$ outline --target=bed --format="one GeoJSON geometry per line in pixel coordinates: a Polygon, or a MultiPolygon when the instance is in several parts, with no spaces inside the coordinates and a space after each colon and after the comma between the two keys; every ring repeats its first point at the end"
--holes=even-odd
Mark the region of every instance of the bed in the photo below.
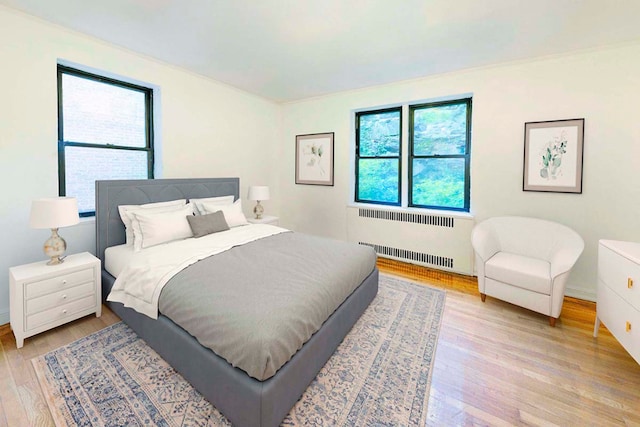
{"type": "MultiPolygon", "coordinates": [[[[263,381],[251,377],[241,370],[233,367],[224,359],[200,344],[186,331],[162,314],[153,319],[115,302],[105,302],[109,307],[235,425],[240,426],[278,426],[375,296],[378,288],[378,271],[375,267],[368,276],[346,299],[294,356],[271,377],[263,381]]],[[[183,198],[189,199],[233,195],[236,200],[239,196],[239,178],[209,178],[202,179],[126,180],[96,182],[96,254],[105,266],[105,248],[125,243],[125,229],[118,213],[118,205],[168,201],[183,198]]],[[[116,279],[103,268],[102,272],[103,294],[104,302],[116,279]]]]}

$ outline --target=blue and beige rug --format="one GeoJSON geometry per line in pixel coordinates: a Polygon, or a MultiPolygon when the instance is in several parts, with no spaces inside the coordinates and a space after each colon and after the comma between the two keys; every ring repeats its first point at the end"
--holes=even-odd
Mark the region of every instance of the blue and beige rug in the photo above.
{"type": "MultiPolygon", "coordinates": [[[[425,425],[430,379],[445,298],[443,291],[381,275],[378,295],[282,423],[286,426],[314,426],[425,425]]],[[[113,426],[133,425],[148,426],[229,426],[229,422],[130,329],[124,323],[118,323],[33,360],[33,364],[56,425],[113,426]]]]}

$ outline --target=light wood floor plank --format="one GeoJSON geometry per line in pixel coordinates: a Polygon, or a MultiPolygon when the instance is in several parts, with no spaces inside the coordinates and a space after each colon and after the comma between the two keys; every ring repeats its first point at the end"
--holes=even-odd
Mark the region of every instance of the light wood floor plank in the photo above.
{"type": "Polygon", "coordinates": [[[29,426],[38,427],[44,427],[53,426],[54,422],[43,395],[41,391],[39,383],[36,381],[18,387],[18,392],[20,396],[22,404],[29,420],[29,426]]]}
{"type": "MultiPolygon", "coordinates": [[[[446,302],[431,380],[427,426],[467,425],[478,426],[538,426],[545,427],[575,425],[614,426],[640,426],[640,367],[602,325],[597,340],[592,335],[596,304],[567,297],[556,328],[549,327],[547,317],[492,298],[481,303],[475,278],[446,273],[389,260],[379,259],[380,272],[446,290],[446,302]]],[[[29,360],[119,321],[115,314],[104,306],[101,318],[89,316],[26,340],[23,349],[16,349],[14,337],[7,326],[0,327],[0,426],[52,425],[51,417],[29,360]]]]}
{"type": "MultiPolygon", "coordinates": [[[[2,404],[4,422],[10,426],[25,426],[29,425],[28,417],[22,404],[14,378],[10,363],[9,363],[3,342],[8,335],[4,335],[0,341],[0,401],[2,404]]],[[[15,340],[12,345],[15,347],[15,340]]]]}

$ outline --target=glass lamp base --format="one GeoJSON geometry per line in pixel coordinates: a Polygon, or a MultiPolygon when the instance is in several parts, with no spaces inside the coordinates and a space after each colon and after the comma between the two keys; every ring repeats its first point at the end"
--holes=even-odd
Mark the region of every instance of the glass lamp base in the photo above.
{"type": "Polygon", "coordinates": [[[263,207],[260,203],[260,201],[257,201],[257,203],[253,210],[256,219],[261,219],[264,212],[264,208],[263,207]]]}
{"type": "Polygon", "coordinates": [[[44,254],[51,258],[47,265],[55,265],[60,264],[65,261],[61,257],[66,250],[66,242],[62,237],[58,235],[58,229],[52,229],[52,234],[49,239],[45,241],[44,246],[44,254]]]}

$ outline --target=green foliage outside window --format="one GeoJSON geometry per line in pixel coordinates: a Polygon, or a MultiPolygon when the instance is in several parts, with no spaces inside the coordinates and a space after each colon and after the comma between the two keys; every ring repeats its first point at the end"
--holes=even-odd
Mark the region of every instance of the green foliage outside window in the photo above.
{"type": "Polygon", "coordinates": [[[361,159],[359,162],[359,174],[358,189],[359,199],[363,201],[372,201],[386,203],[398,203],[399,173],[398,167],[400,163],[395,159],[361,159]]]}
{"type": "Polygon", "coordinates": [[[401,140],[401,109],[396,109],[364,113],[357,115],[358,127],[358,141],[357,166],[358,172],[356,188],[356,200],[359,201],[390,204],[400,204],[399,183],[401,140]]]}
{"type": "Polygon", "coordinates": [[[424,108],[414,110],[413,133],[414,155],[432,155],[465,154],[466,149],[467,123],[467,105],[466,104],[458,104],[424,108]]]}
{"type": "Polygon", "coordinates": [[[360,116],[359,131],[360,136],[359,143],[359,156],[375,157],[398,156],[400,152],[400,115],[398,111],[366,115],[360,116]]]}
{"type": "Polygon", "coordinates": [[[467,121],[469,104],[468,99],[451,103],[431,104],[411,107],[412,120],[411,145],[412,149],[411,162],[411,205],[416,206],[468,210],[467,179],[468,148],[467,139],[469,134],[467,121]]]}
{"type": "Polygon", "coordinates": [[[464,159],[448,158],[443,159],[414,159],[413,164],[413,175],[412,200],[414,205],[437,207],[445,207],[459,209],[463,209],[465,200],[464,183],[465,169],[464,159]]]}

